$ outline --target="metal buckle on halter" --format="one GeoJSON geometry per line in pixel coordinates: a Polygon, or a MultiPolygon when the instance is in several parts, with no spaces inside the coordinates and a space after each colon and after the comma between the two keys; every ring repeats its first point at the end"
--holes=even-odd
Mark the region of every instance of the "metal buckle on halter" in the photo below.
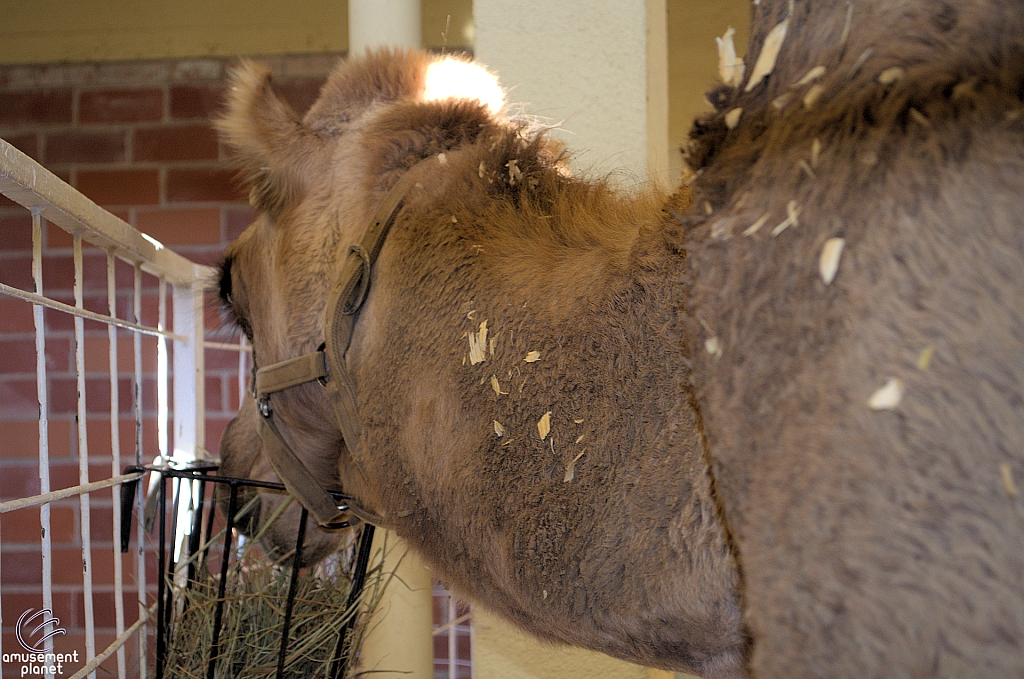
{"type": "MultiPolygon", "coordinates": [[[[321,527],[326,529],[333,530],[341,529],[351,527],[353,524],[350,519],[345,519],[345,520],[328,524],[321,527]]],[[[338,513],[349,513],[350,509],[349,505],[345,503],[340,503],[336,505],[338,513]]]]}
{"type": "Polygon", "coordinates": [[[258,410],[263,417],[268,419],[273,415],[273,411],[270,405],[270,397],[268,393],[257,399],[258,410]]]}
{"type": "Polygon", "coordinates": [[[371,263],[370,256],[366,249],[360,244],[352,244],[348,250],[348,254],[355,254],[359,256],[362,264],[359,286],[356,291],[356,296],[351,306],[345,306],[342,310],[343,315],[354,315],[359,309],[365,301],[369,288],[372,264],[371,263]]]}

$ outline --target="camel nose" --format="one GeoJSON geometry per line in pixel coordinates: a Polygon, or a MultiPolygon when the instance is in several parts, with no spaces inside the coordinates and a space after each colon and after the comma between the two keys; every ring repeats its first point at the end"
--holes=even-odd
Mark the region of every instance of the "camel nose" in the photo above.
{"type": "Polygon", "coordinates": [[[241,459],[242,454],[239,448],[239,424],[240,418],[236,416],[227,425],[221,438],[219,448],[219,456],[220,460],[219,475],[236,477],[245,476],[241,472],[241,459]]]}
{"type": "MultiPolygon", "coordinates": [[[[221,477],[238,478],[249,478],[253,463],[261,454],[258,437],[248,433],[243,416],[236,416],[227,425],[221,439],[219,448],[220,464],[217,474],[221,477]]],[[[235,526],[244,534],[249,535],[253,533],[259,521],[261,506],[257,494],[253,488],[243,486],[238,488],[234,509],[237,513],[255,499],[254,505],[248,508],[244,516],[236,514],[235,526]]],[[[229,509],[229,487],[224,484],[216,484],[216,497],[222,511],[226,516],[229,509]]]]}
{"type": "Polygon", "coordinates": [[[231,440],[240,418],[237,416],[230,420],[226,426],[221,438],[219,445],[219,455],[221,460],[231,455],[231,440]]]}
{"type": "Polygon", "coordinates": [[[256,425],[257,414],[254,407],[250,405],[241,410],[227,425],[221,439],[219,448],[220,464],[219,475],[237,478],[250,478],[262,455],[262,448],[256,425]]]}

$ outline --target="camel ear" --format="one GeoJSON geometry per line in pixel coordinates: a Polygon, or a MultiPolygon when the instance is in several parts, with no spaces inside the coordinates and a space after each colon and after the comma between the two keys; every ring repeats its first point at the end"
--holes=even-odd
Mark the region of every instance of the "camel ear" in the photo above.
{"type": "Polygon", "coordinates": [[[214,124],[222,139],[236,153],[235,162],[240,168],[242,180],[250,187],[250,202],[255,209],[277,215],[286,207],[302,199],[324,157],[324,145],[321,139],[304,126],[298,116],[289,105],[278,98],[270,86],[271,74],[266,67],[244,60],[231,74],[231,86],[226,111],[214,124]]]}

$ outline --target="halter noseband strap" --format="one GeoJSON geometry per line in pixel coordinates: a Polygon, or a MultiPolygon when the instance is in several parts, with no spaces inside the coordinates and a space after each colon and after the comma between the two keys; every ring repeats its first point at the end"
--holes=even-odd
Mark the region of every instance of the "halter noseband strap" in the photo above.
{"type": "Polygon", "coordinates": [[[264,449],[272,465],[286,487],[325,529],[350,526],[349,514],[370,524],[385,525],[385,518],[351,505],[339,505],[298,457],[284,438],[274,420],[270,400],[270,394],[317,380],[324,386],[331,400],[345,444],[360,473],[361,432],[355,384],[347,369],[345,356],[351,340],[356,315],[368,295],[373,264],[414,180],[415,170],[429,162],[430,158],[423,160],[404,174],[385,196],[375,212],[360,243],[350,246],[341,272],[328,298],[325,328],[325,343],[316,351],[255,370],[254,393],[261,416],[259,430],[264,449]]]}

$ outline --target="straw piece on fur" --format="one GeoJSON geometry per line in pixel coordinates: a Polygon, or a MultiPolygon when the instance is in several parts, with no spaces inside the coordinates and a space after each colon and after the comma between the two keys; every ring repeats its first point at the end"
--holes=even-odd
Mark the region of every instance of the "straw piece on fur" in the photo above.
{"type": "Polygon", "coordinates": [[[916,362],[917,368],[921,371],[927,371],[934,355],[935,349],[933,345],[927,345],[920,353],[916,362]]]}
{"type": "Polygon", "coordinates": [[[745,90],[748,93],[773,71],[780,51],[785,38],[788,27],[789,18],[788,17],[770,31],[765,40],[745,90]]]}
{"type": "Polygon", "coordinates": [[[526,354],[524,361],[530,363],[535,362],[541,359],[541,353],[538,351],[531,351],[526,354]]]}
{"type": "Polygon", "coordinates": [[[895,409],[901,401],[904,393],[904,385],[903,381],[897,378],[891,378],[885,385],[873,393],[868,402],[868,406],[873,410],[880,411],[890,411],[895,409]]]}
{"type": "Polygon", "coordinates": [[[903,68],[897,66],[889,68],[881,72],[877,79],[879,83],[885,85],[892,84],[900,80],[905,76],[905,72],[903,68]]]}
{"type": "Polygon", "coordinates": [[[912,119],[919,124],[926,128],[931,128],[931,121],[922,113],[918,109],[911,107],[909,110],[909,114],[912,119]]]}
{"type": "Polygon", "coordinates": [[[514,186],[521,181],[522,173],[518,166],[518,159],[511,159],[506,163],[509,173],[509,185],[514,186]]]}
{"type": "Polygon", "coordinates": [[[819,84],[811,86],[805,94],[802,101],[805,108],[810,109],[817,102],[824,90],[823,86],[819,84]]]}
{"type": "Polygon", "coordinates": [[[766,213],[752,224],[751,226],[744,231],[742,235],[746,237],[752,236],[754,234],[766,223],[769,218],[769,214],[766,213]]]}
{"type": "Polygon", "coordinates": [[[565,475],[563,479],[563,482],[567,483],[572,481],[574,479],[575,469],[576,462],[587,452],[585,448],[568,464],[565,475]]]}
{"type": "Polygon", "coordinates": [[[551,426],[550,422],[552,411],[547,411],[540,419],[537,424],[537,426],[540,438],[544,440],[550,432],[551,426]]]}
{"type": "Polygon", "coordinates": [[[495,433],[499,438],[503,437],[505,432],[505,428],[497,420],[493,420],[493,428],[495,433]]]}
{"type": "Polygon", "coordinates": [[[486,360],[487,334],[487,320],[481,322],[478,333],[468,333],[469,349],[469,356],[471,365],[475,365],[486,360]]]}
{"type": "Polygon", "coordinates": [[[838,270],[842,251],[845,244],[845,239],[841,238],[830,238],[825,244],[822,250],[819,263],[819,268],[822,279],[827,286],[834,280],[838,270]]]}
{"type": "Polygon", "coordinates": [[[773,229],[771,233],[773,237],[777,236],[791,226],[799,226],[798,217],[803,208],[792,199],[787,205],[787,218],[773,229]]]}
{"type": "Polygon", "coordinates": [[[721,38],[716,37],[719,57],[719,74],[724,84],[735,88],[741,84],[745,71],[745,65],[742,59],[738,58],[735,49],[734,41],[735,29],[730,26],[721,38]]]}
{"type": "Polygon", "coordinates": [[[723,117],[727,128],[731,130],[736,128],[739,122],[743,110],[740,106],[731,110],[723,117]]]}
{"type": "Polygon", "coordinates": [[[1000,463],[1000,471],[1005,491],[1011,499],[1015,499],[1018,497],[1019,493],[1015,483],[1009,463],[1000,463]]]}
{"type": "Polygon", "coordinates": [[[799,80],[794,83],[791,87],[795,89],[809,84],[826,73],[826,67],[820,65],[811,69],[799,80]]]}

